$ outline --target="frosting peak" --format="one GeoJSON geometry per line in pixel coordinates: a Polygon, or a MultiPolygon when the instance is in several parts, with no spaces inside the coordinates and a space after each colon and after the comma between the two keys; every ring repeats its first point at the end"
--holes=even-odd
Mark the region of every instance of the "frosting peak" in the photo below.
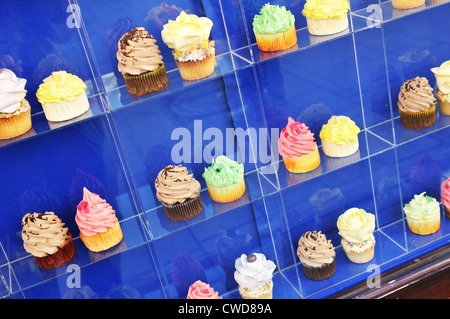
{"type": "Polygon", "coordinates": [[[218,292],[214,291],[214,290],[210,285],[203,282],[199,280],[198,280],[192,284],[189,288],[187,296],[187,299],[223,299],[222,297],[218,296],[218,292]]]}
{"type": "Polygon", "coordinates": [[[265,255],[258,253],[254,253],[248,256],[244,254],[237,258],[235,262],[235,269],[234,278],[241,288],[251,289],[257,289],[264,286],[267,283],[272,280],[273,273],[276,267],[276,265],[271,261],[266,259],[265,255]]]}
{"type": "Polygon", "coordinates": [[[312,267],[319,267],[332,263],[334,259],[336,254],[333,246],[331,240],[327,240],[325,234],[322,234],[321,231],[308,231],[301,236],[298,243],[297,254],[301,262],[312,267]]]}
{"type": "Polygon", "coordinates": [[[178,203],[183,203],[189,198],[193,199],[197,197],[201,189],[200,183],[193,177],[193,174],[189,174],[186,167],[179,165],[169,165],[160,171],[155,181],[156,193],[158,200],[168,205],[172,205],[178,203]]]}
{"type": "Polygon", "coordinates": [[[253,21],[253,28],[255,33],[260,34],[271,34],[276,33],[283,32],[289,29],[293,26],[295,22],[295,18],[293,14],[288,10],[286,10],[285,6],[271,5],[267,2],[262,8],[259,15],[255,15],[253,21]]]}
{"type": "Polygon", "coordinates": [[[450,94],[450,60],[448,60],[440,65],[440,67],[436,67],[431,69],[431,70],[434,74],[435,75],[438,88],[443,94],[450,94]]]}
{"type": "Polygon", "coordinates": [[[314,137],[314,135],[304,123],[295,122],[293,118],[289,117],[287,126],[282,130],[278,143],[279,149],[279,153],[284,157],[299,157],[310,153],[315,150],[317,146],[314,137]]]}
{"type": "Polygon", "coordinates": [[[238,164],[237,162],[230,159],[222,155],[213,160],[211,166],[205,169],[203,176],[207,184],[217,187],[224,187],[229,186],[236,183],[240,183],[243,177],[244,169],[243,164],[238,164]]]}
{"type": "Polygon", "coordinates": [[[348,0],[307,0],[302,13],[305,16],[309,18],[316,19],[340,18],[346,14],[350,8],[348,0]]]}
{"type": "Polygon", "coordinates": [[[58,103],[64,100],[70,101],[74,99],[84,93],[87,87],[81,79],[75,75],[68,73],[65,71],[55,71],[51,75],[42,81],[44,82],[40,85],[36,95],[38,99],[41,104],[58,103]]]}
{"type": "Polygon", "coordinates": [[[441,200],[444,206],[450,209],[450,177],[442,183],[441,188],[441,200]]]}
{"type": "Polygon", "coordinates": [[[431,220],[439,216],[440,212],[439,204],[436,199],[425,195],[425,192],[418,195],[414,195],[414,197],[409,203],[405,205],[404,210],[405,215],[409,218],[416,220],[431,220]]]}
{"type": "Polygon", "coordinates": [[[339,234],[346,240],[350,242],[362,242],[370,238],[375,228],[375,215],[366,212],[365,210],[356,208],[351,208],[338,217],[337,226],[339,230],[339,234]]]}
{"type": "Polygon", "coordinates": [[[12,113],[16,111],[20,108],[21,104],[25,97],[27,92],[25,89],[26,81],[25,79],[17,78],[14,72],[8,69],[0,69],[0,113],[12,113]]]}
{"type": "Polygon", "coordinates": [[[424,77],[416,77],[416,78],[408,80],[402,83],[398,97],[398,107],[401,111],[408,112],[420,112],[425,111],[431,109],[434,105],[436,99],[433,94],[433,88],[429,85],[428,80],[424,77]]]}
{"type": "Polygon", "coordinates": [[[355,123],[353,120],[346,116],[332,116],[327,123],[323,125],[319,135],[321,139],[322,139],[328,142],[342,145],[346,145],[350,141],[357,142],[357,135],[360,131],[359,127],[355,123]]]}

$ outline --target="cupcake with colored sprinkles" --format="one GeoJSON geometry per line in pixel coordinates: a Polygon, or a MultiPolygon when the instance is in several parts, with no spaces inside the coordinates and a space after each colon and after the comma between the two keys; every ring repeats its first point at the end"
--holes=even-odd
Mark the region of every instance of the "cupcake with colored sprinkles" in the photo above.
{"type": "Polygon", "coordinates": [[[435,198],[425,195],[425,192],[418,195],[414,195],[414,198],[408,203],[404,206],[404,210],[409,228],[413,233],[421,235],[428,235],[436,232],[440,227],[440,209],[439,204],[435,198]]]}

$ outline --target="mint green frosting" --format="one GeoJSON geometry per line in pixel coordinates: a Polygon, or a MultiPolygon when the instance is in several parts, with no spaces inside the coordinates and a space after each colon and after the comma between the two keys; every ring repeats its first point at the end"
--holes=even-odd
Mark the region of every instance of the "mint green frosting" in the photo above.
{"type": "Polygon", "coordinates": [[[202,175],[206,182],[208,184],[215,187],[226,187],[232,185],[236,183],[240,183],[243,177],[244,169],[243,164],[240,164],[230,159],[225,156],[220,156],[213,160],[211,166],[205,169],[205,171],[202,175]]]}
{"type": "Polygon", "coordinates": [[[293,14],[283,6],[271,5],[268,3],[260,10],[260,15],[255,15],[253,22],[253,29],[255,33],[260,34],[272,34],[286,31],[293,26],[295,22],[295,18],[293,14]]]}
{"type": "Polygon", "coordinates": [[[405,205],[404,210],[406,216],[415,220],[431,220],[437,217],[440,213],[440,209],[439,204],[435,198],[428,196],[424,196],[425,192],[418,195],[414,195],[414,197],[409,203],[405,205]]]}

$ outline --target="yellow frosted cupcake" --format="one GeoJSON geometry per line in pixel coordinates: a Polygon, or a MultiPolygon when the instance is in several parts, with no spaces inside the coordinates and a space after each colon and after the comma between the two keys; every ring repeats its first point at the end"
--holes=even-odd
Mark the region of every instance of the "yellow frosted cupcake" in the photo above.
{"type": "Polygon", "coordinates": [[[450,60],[442,63],[440,67],[436,67],[431,69],[434,74],[436,78],[437,86],[437,90],[436,95],[440,112],[441,114],[450,115],[450,60]]]}
{"type": "Polygon", "coordinates": [[[409,228],[413,233],[421,235],[426,235],[434,233],[440,228],[440,209],[439,204],[436,199],[429,196],[425,196],[425,192],[418,195],[414,195],[414,197],[409,203],[404,206],[404,210],[409,228]]]}
{"type": "Polygon", "coordinates": [[[328,35],[341,32],[347,29],[349,25],[347,14],[350,8],[348,0],[307,0],[304,6],[302,13],[306,18],[309,33],[315,35],[328,35]]]}
{"type": "Polygon", "coordinates": [[[392,4],[394,8],[399,9],[410,9],[415,8],[421,6],[425,4],[425,0],[392,0],[392,4]]]}
{"type": "Polygon", "coordinates": [[[359,127],[347,116],[332,116],[326,124],[322,126],[319,136],[321,138],[322,148],[325,155],[332,157],[345,157],[356,153],[359,147],[358,134],[360,131],[359,127]]]}
{"type": "Polygon", "coordinates": [[[87,88],[83,81],[80,78],[65,71],[58,71],[53,73],[43,81],[36,94],[38,100],[42,105],[47,120],[55,122],[66,121],[81,115],[89,110],[89,102],[85,91],[87,88]]]}

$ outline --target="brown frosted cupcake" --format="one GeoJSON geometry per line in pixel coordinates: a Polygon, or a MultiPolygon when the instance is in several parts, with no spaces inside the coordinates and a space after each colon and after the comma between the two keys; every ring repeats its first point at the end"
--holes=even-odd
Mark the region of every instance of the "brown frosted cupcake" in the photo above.
{"type": "Polygon", "coordinates": [[[29,213],[24,216],[22,220],[22,238],[24,243],[24,247],[26,251],[33,255],[37,264],[40,268],[47,269],[56,268],[68,262],[74,257],[76,250],[70,233],[67,228],[62,227],[66,225],[60,221],[62,220],[52,212],[46,212],[44,213],[29,213]]]}
{"type": "Polygon", "coordinates": [[[335,258],[336,254],[333,246],[331,240],[327,240],[325,234],[315,231],[308,231],[301,236],[298,243],[297,254],[302,264],[305,276],[310,279],[315,280],[323,280],[332,276],[336,270],[336,265],[335,258]]]}
{"type": "Polygon", "coordinates": [[[163,206],[166,216],[173,221],[185,221],[198,215],[203,209],[203,203],[199,193],[201,189],[200,183],[193,177],[193,174],[189,174],[186,167],[179,165],[169,165],[160,171],[155,181],[156,196],[163,206]]]}
{"type": "Polygon", "coordinates": [[[403,126],[410,129],[421,129],[432,126],[436,120],[436,104],[435,106],[436,99],[433,93],[433,89],[429,84],[427,79],[423,77],[418,77],[405,81],[401,86],[399,95],[398,96],[398,107],[400,115],[400,119],[403,126]]]}
{"type": "Polygon", "coordinates": [[[140,96],[156,92],[162,90],[167,86],[169,81],[162,58],[161,52],[156,44],[156,40],[142,27],[137,27],[123,35],[119,41],[118,46],[117,58],[119,62],[118,65],[118,70],[122,73],[129,93],[136,96],[140,96]]]}

